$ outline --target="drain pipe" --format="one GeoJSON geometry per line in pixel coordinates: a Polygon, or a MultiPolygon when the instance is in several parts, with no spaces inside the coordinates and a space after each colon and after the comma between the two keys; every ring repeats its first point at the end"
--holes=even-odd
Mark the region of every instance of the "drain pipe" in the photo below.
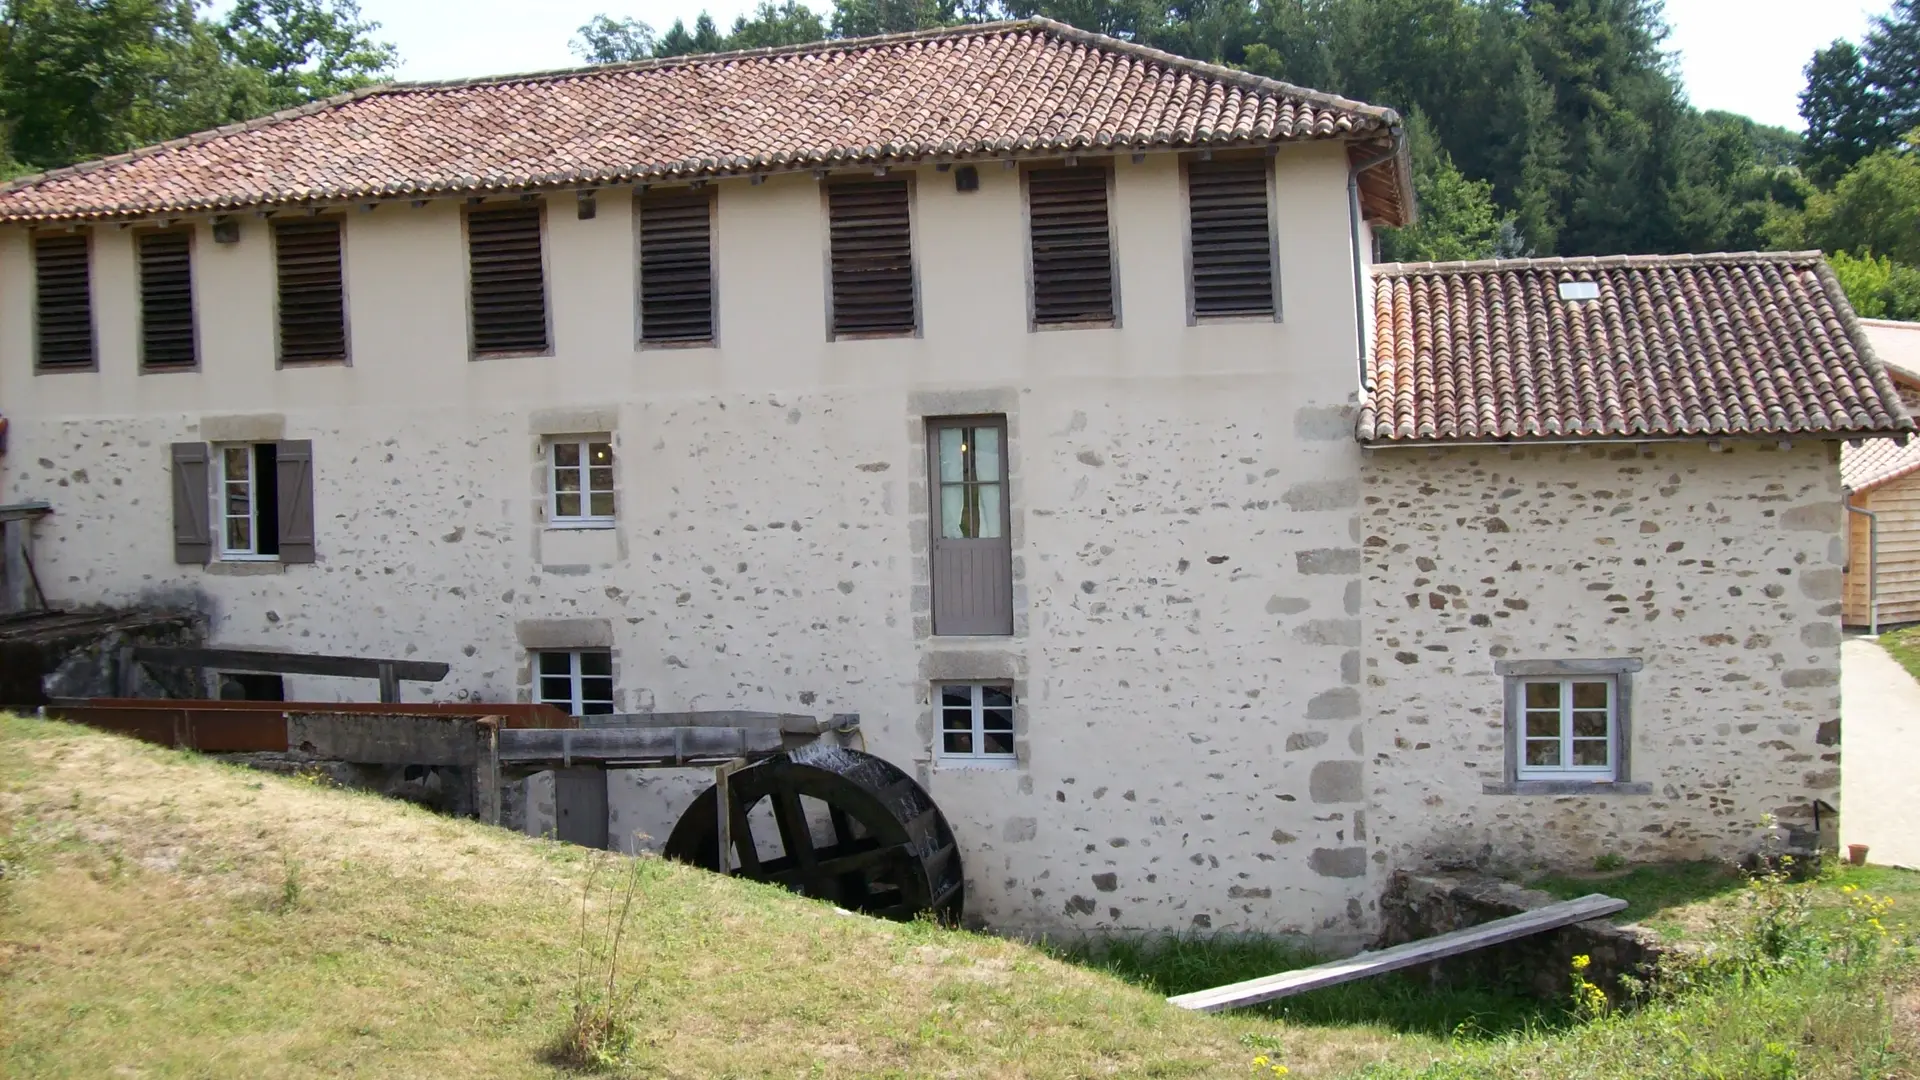
{"type": "Polygon", "coordinates": [[[1869,635],[1878,638],[1877,593],[1877,513],[1846,502],[1842,505],[1849,512],[1861,515],[1868,519],[1869,529],[1868,572],[1870,623],[1869,635]]]}
{"type": "Polygon", "coordinates": [[[1368,374],[1366,361],[1370,351],[1366,333],[1366,308],[1368,303],[1364,289],[1360,243],[1361,212],[1358,183],[1360,175],[1391,160],[1399,154],[1405,139],[1404,129],[1396,129],[1391,147],[1377,155],[1350,166],[1347,183],[1349,207],[1356,328],[1357,357],[1361,387],[1365,388],[1368,374]]]}

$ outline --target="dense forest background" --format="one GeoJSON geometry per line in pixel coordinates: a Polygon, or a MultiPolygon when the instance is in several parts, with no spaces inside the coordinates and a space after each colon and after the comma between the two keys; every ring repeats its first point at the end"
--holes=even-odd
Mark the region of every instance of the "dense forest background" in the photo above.
{"type": "MultiPolygon", "coordinates": [[[[1661,0],[839,0],[829,10],[766,0],[724,30],[705,14],[658,31],[634,19],[599,15],[580,29],[572,48],[588,64],[768,46],[1038,14],[1155,47],[1400,109],[1407,117],[1422,220],[1383,239],[1388,258],[1449,260],[1503,255],[1823,248],[1862,315],[1920,319],[1920,0],[1894,0],[1859,42],[1838,41],[1810,56],[1800,105],[1806,134],[1690,106],[1669,51],[1661,0]]],[[[0,0],[0,168],[12,175],[111,153],[311,101],[386,76],[398,57],[351,0],[242,0],[218,20],[203,16],[191,0],[0,0]]]]}

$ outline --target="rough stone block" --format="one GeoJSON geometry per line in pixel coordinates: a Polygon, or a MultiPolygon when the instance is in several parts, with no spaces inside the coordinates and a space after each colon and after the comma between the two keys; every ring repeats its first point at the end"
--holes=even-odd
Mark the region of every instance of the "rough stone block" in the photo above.
{"type": "Polygon", "coordinates": [[[1298,572],[1304,575],[1316,575],[1337,574],[1344,575],[1357,574],[1361,571],[1362,561],[1361,551],[1356,548],[1322,548],[1296,552],[1296,563],[1298,572]]]}
{"type": "Polygon", "coordinates": [[[1361,627],[1358,619],[1317,619],[1304,622],[1292,632],[1295,640],[1305,644],[1339,646],[1356,649],[1361,643],[1361,627]]]}
{"type": "Polygon", "coordinates": [[[1366,869],[1366,849],[1362,847],[1346,847],[1334,849],[1315,848],[1309,856],[1309,867],[1318,875],[1337,878],[1355,878],[1364,876],[1366,869]]]}
{"type": "Polygon", "coordinates": [[[1307,719],[1334,719],[1355,717],[1359,715],[1361,706],[1359,691],[1351,686],[1321,692],[1308,702],[1307,719]]]}
{"type": "Polygon", "coordinates": [[[1784,688],[1793,689],[1834,686],[1839,684],[1840,672],[1836,669],[1793,669],[1782,673],[1781,684],[1784,688]]]}
{"type": "Polygon", "coordinates": [[[1344,509],[1359,505],[1359,493],[1358,480],[1351,478],[1324,481],[1303,481],[1292,486],[1282,495],[1282,499],[1290,508],[1300,511],[1344,509]]]}
{"type": "Polygon", "coordinates": [[[1358,802],[1364,797],[1363,762],[1337,760],[1320,762],[1314,766],[1309,778],[1309,794],[1312,801],[1318,803],[1358,802]]]}

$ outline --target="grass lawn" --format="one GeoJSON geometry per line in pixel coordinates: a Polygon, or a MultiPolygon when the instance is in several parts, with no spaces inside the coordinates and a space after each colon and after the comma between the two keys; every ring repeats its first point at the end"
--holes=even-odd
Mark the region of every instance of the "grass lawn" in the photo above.
{"type": "Polygon", "coordinates": [[[1915,678],[1920,681],[1920,624],[1897,630],[1884,632],[1877,639],[1878,644],[1883,648],[1915,678]]]}
{"type": "MultiPolygon", "coordinates": [[[[539,1077],[565,1075],[545,1058],[571,1007],[588,852],[362,795],[271,776],[56,723],[0,717],[0,1077],[539,1077]]],[[[639,860],[640,897],[621,952],[622,979],[635,987],[642,1037],[627,1074],[676,1077],[819,1076],[1244,1076],[1259,1047],[1279,1047],[1298,1075],[1339,1075],[1381,1058],[1440,1046],[1364,1023],[1295,1030],[1256,1016],[1213,1018],[1170,1008],[1156,994],[996,937],[854,917],[783,891],[650,858],[639,860]]],[[[612,897],[595,895],[595,927],[612,897]]]]}
{"type": "Polygon", "coordinates": [[[1271,943],[1179,941],[1074,965],[1045,950],[977,934],[871,920],[766,887],[651,859],[625,860],[434,815],[393,801],[252,772],[52,722],[0,716],[0,1077],[558,1077],[551,1055],[578,988],[582,941],[605,952],[620,881],[636,873],[639,897],[618,948],[620,985],[632,996],[638,1039],[617,1075],[659,1077],[1245,1077],[1259,1053],[1306,1077],[1883,1077],[1913,1075],[1905,966],[1811,970],[1746,990],[1715,988],[1601,1023],[1574,1023],[1563,1010],[1491,990],[1435,995],[1413,979],[1379,980],[1304,996],[1265,1011],[1207,1017],[1167,1007],[1163,993],[1278,970],[1310,959],[1271,943]],[[1777,1043],[1794,1054],[1796,1072],[1754,1072],[1754,1048],[1777,1043]]]}
{"type": "MultiPolygon", "coordinates": [[[[1699,862],[1693,863],[1639,866],[1613,873],[1545,876],[1528,883],[1563,900],[1598,892],[1628,900],[1629,907],[1612,919],[1620,923],[1639,923],[1672,940],[1705,940],[1717,925],[1735,917],[1748,891],[1746,875],[1725,863],[1699,862]]],[[[1920,930],[1920,872],[1887,867],[1840,865],[1826,878],[1792,887],[1806,895],[1818,922],[1833,922],[1846,902],[1843,887],[1849,885],[1874,895],[1891,898],[1895,903],[1887,921],[1894,928],[1920,930]]]]}

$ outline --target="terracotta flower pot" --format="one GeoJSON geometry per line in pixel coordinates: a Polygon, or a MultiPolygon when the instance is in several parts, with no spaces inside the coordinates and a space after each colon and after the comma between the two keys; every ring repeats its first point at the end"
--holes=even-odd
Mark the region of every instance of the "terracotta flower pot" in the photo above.
{"type": "Polygon", "coordinates": [[[1869,845],[1856,843],[1847,845],[1848,861],[1855,866],[1861,866],[1866,863],[1869,850],[1869,845]]]}

